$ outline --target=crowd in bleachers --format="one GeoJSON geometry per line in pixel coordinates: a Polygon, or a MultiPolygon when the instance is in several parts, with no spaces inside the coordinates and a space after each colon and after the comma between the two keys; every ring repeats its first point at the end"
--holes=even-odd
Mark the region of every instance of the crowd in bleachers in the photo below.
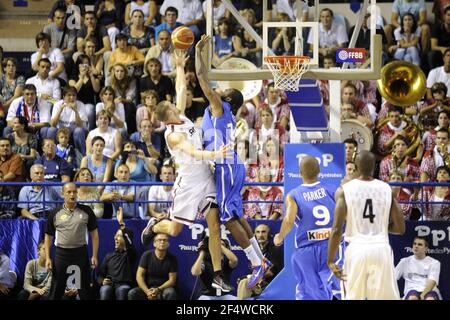
{"type": "MultiPolygon", "coordinates": [[[[96,1],[92,11],[85,8],[83,1],[59,0],[51,7],[47,25],[36,36],[36,51],[30,57],[31,74],[17,74],[17,61],[7,55],[15,48],[5,48],[1,52],[2,67],[0,71],[1,110],[0,169],[3,174],[1,181],[78,181],[85,182],[170,181],[163,174],[165,168],[176,175],[176,165],[171,161],[164,139],[165,125],[157,120],[154,114],[155,106],[162,101],[175,101],[174,80],[176,76],[171,32],[180,25],[188,26],[198,39],[205,31],[206,1],[194,0],[137,1],[109,0],[96,1]]],[[[375,81],[342,81],[342,120],[356,122],[371,129],[374,137],[374,150],[379,156],[379,177],[386,181],[449,181],[439,168],[450,165],[448,154],[448,125],[450,73],[450,7],[444,7],[446,1],[435,0],[435,21],[428,21],[424,0],[407,2],[395,0],[393,4],[391,22],[376,16],[378,31],[383,37],[383,64],[395,59],[408,61],[421,67],[427,76],[427,93],[423,100],[403,108],[393,105],[380,96],[375,81]]],[[[239,131],[237,150],[246,165],[248,182],[283,182],[283,146],[290,140],[290,107],[283,93],[265,80],[263,88],[257,96],[245,102],[238,115],[239,131]]],[[[260,66],[262,62],[262,49],[219,0],[214,0],[213,66],[217,67],[229,58],[240,57],[260,66]]],[[[81,193],[85,199],[105,201],[105,205],[91,204],[98,216],[107,218],[115,215],[117,200],[129,202],[128,218],[144,218],[167,213],[167,206],[133,205],[133,201],[171,200],[164,192],[156,192],[156,187],[135,189],[128,186],[115,185],[106,187],[85,187],[81,193]]],[[[354,30],[343,17],[322,5],[319,18],[320,26],[319,50],[321,67],[328,68],[336,66],[335,48],[347,46],[354,30]]],[[[194,58],[186,62],[187,98],[186,115],[199,127],[207,103],[196,77],[194,58]]],[[[298,12],[294,1],[288,0],[268,1],[267,16],[276,21],[292,21],[299,12],[303,21],[311,20],[306,2],[298,12]]],[[[295,43],[291,28],[274,28],[269,30],[268,44],[277,55],[293,55],[295,43]]],[[[261,35],[263,10],[260,0],[234,1],[243,18],[261,35]]],[[[247,218],[279,219],[282,214],[280,204],[247,203],[244,208],[247,218]]],[[[450,195],[437,189],[424,190],[403,188],[398,192],[401,199],[437,201],[450,199],[450,195]]],[[[13,213],[7,204],[2,204],[1,218],[17,216],[33,219],[44,217],[49,208],[39,204],[22,204],[20,212],[13,213]]],[[[282,200],[282,187],[251,186],[243,194],[244,200],[282,200]]],[[[428,205],[422,208],[405,204],[407,218],[413,210],[427,219],[448,220],[450,215],[447,205],[428,205]]],[[[32,187],[30,193],[6,186],[1,191],[3,200],[12,199],[29,200],[43,197],[40,187],[32,187]]],[[[355,47],[369,49],[369,26],[367,13],[355,47]]],[[[319,80],[324,103],[329,105],[329,87],[327,81],[319,80]]],[[[305,33],[305,47],[310,54],[313,49],[312,36],[305,33]]],[[[368,62],[353,67],[367,68],[368,62]]],[[[353,162],[351,154],[346,162],[353,162]]]]}

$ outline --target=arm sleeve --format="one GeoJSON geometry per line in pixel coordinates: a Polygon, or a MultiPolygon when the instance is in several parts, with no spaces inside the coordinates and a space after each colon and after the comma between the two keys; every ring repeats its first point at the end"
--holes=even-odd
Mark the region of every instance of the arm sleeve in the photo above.
{"type": "Polygon", "coordinates": [[[429,273],[428,279],[434,280],[436,283],[437,286],[439,282],[441,263],[439,261],[435,260],[434,260],[431,266],[430,271],[430,275],[429,273]]]}
{"type": "Polygon", "coordinates": [[[82,208],[88,215],[88,221],[87,228],[89,232],[90,232],[98,228],[97,218],[96,217],[93,211],[89,206],[84,206],[83,204],[82,208]]]}
{"type": "Polygon", "coordinates": [[[54,224],[54,219],[57,212],[58,212],[56,208],[55,210],[52,210],[49,215],[47,220],[46,225],[45,233],[51,236],[55,236],[55,232],[56,232],[54,224]]]}
{"type": "Polygon", "coordinates": [[[150,251],[147,251],[143,253],[140,259],[139,266],[140,267],[146,269],[148,268],[148,263],[149,257],[151,253],[150,251]]]}
{"type": "Polygon", "coordinates": [[[34,290],[36,290],[36,287],[32,285],[33,281],[33,269],[34,262],[33,260],[29,260],[26,266],[24,278],[24,283],[23,288],[30,293],[34,290]]]}
{"type": "Polygon", "coordinates": [[[173,255],[171,255],[171,261],[170,268],[169,272],[171,273],[176,272],[178,272],[178,265],[177,258],[173,255]]]}
{"type": "Polygon", "coordinates": [[[405,259],[401,259],[397,266],[395,268],[395,277],[398,281],[399,280],[402,278],[403,274],[403,270],[405,263],[405,259]]]}
{"type": "MultiPolygon", "coordinates": [[[[24,186],[20,191],[18,200],[21,201],[28,201],[27,195],[29,192],[29,191],[28,187],[24,186]]],[[[17,205],[18,208],[23,208],[27,209],[29,208],[29,204],[24,202],[22,202],[17,205]]]]}

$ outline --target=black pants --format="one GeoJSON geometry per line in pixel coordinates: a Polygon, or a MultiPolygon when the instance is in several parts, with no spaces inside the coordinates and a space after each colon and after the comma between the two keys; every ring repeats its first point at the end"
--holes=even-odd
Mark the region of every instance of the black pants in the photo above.
{"type": "Polygon", "coordinates": [[[88,300],[91,298],[90,291],[90,265],[88,255],[87,246],[71,249],[67,249],[56,247],[55,253],[55,257],[53,261],[52,277],[52,281],[50,293],[50,300],[60,300],[64,295],[67,285],[75,285],[78,290],[78,294],[81,300],[88,300]],[[68,280],[71,282],[68,284],[68,280]]]}

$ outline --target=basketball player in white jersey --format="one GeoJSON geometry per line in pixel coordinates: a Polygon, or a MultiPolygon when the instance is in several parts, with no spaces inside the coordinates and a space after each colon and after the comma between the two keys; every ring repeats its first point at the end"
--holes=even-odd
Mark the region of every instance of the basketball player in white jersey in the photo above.
{"type": "Polygon", "coordinates": [[[223,281],[221,270],[221,249],[220,226],[218,208],[215,202],[216,187],[213,175],[206,161],[231,156],[232,146],[224,146],[218,151],[207,151],[202,149],[202,134],[194,127],[194,123],[185,116],[186,96],[186,82],[184,69],[187,58],[185,53],[175,52],[175,59],[177,68],[176,87],[176,106],[167,101],[160,102],[157,106],[155,112],[158,119],[166,124],[165,137],[169,151],[175,161],[179,165],[177,178],[174,183],[172,205],[169,211],[170,220],[161,220],[158,224],[155,218],[150,219],[141,236],[141,240],[145,245],[151,242],[154,236],[160,232],[172,236],[176,236],[181,232],[184,225],[189,225],[193,223],[198,212],[205,213],[209,231],[209,247],[215,273],[212,286],[225,292],[231,291],[231,287],[223,281]]]}
{"type": "Polygon", "coordinates": [[[328,247],[328,265],[335,275],[343,281],[343,298],[349,300],[359,300],[363,299],[376,300],[389,300],[400,299],[397,283],[394,272],[394,264],[392,250],[389,244],[388,233],[402,235],[405,231],[405,224],[403,216],[388,184],[372,177],[375,165],[375,157],[370,151],[361,151],[356,158],[358,177],[342,185],[336,192],[336,204],[334,221],[328,247]],[[336,255],[341,238],[345,221],[345,239],[349,244],[345,254],[344,271],[333,262],[336,255]]]}

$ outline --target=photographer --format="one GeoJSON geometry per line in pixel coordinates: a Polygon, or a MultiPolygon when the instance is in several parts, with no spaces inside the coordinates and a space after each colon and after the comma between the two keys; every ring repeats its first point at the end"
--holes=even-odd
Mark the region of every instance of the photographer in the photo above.
{"type": "MultiPolygon", "coordinates": [[[[216,290],[212,286],[212,282],[214,278],[214,271],[208,245],[210,238],[204,235],[202,240],[198,243],[198,250],[199,254],[191,269],[191,274],[194,276],[200,276],[199,300],[210,300],[210,296],[216,296],[216,290]]],[[[230,281],[231,273],[237,265],[238,259],[235,254],[231,251],[229,242],[226,238],[221,240],[222,263],[223,281],[229,283],[230,281]]],[[[228,300],[232,300],[233,296],[227,294],[226,299],[228,300]]]]}

